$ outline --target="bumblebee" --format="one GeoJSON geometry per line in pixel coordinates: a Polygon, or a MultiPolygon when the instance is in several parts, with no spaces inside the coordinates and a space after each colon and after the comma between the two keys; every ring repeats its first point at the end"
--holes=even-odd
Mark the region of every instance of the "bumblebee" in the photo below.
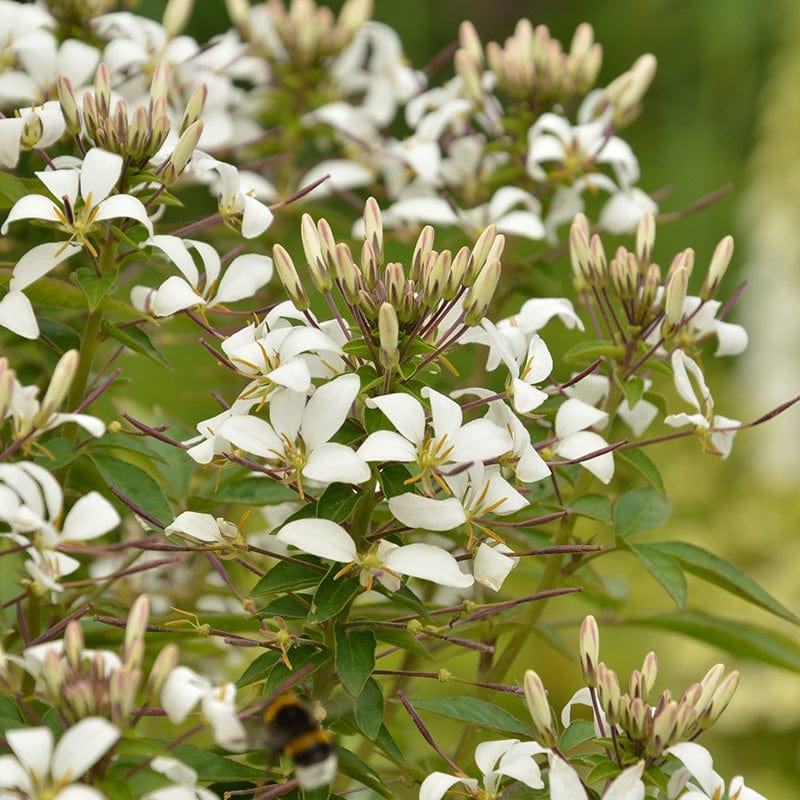
{"type": "Polygon", "coordinates": [[[293,694],[284,694],[269,703],[263,713],[263,721],[266,725],[268,742],[273,750],[290,758],[294,763],[294,774],[300,786],[305,789],[313,789],[329,784],[335,776],[337,768],[337,754],[330,734],[319,725],[305,706],[293,694]]]}

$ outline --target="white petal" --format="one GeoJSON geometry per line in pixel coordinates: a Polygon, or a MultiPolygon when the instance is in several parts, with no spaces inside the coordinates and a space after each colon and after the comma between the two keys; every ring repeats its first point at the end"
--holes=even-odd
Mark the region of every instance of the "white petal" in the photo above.
{"type": "Polygon", "coordinates": [[[31,303],[21,291],[16,290],[8,292],[0,301],[0,325],[23,338],[30,339],[36,339],[39,335],[38,324],[31,303]]]}
{"type": "Polygon", "coordinates": [[[513,405],[515,410],[519,413],[524,414],[536,409],[548,399],[549,395],[545,392],[538,389],[519,379],[513,379],[513,405]]]}
{"type": "Polygon", "coordinates": [[[435,582],[440,585],[461,588],[466,588],[472,586],[474,582],[472,575],[464,573],[460,570],[458,563],[450,553],[434,545],[418,543],[398,547],[390,552],[385,559],[384,564],[387,569],[402,574],[435,582]]]}
{"type": "Polygon", "coordinates": [[[641,778],[644,767],[644,761],[639,761],[637,764],[624,770],[611,784],[604,793],[602,800],[643,800],[645,795],[645,788],[641,778]]]}
{"type": "Polygon", "coordinates": [[[394,393],[373,398],[367,401],[367,405],[371,407],[377,407],[389,420],[400,434],[416,445],[420,445],[423,441],[425,428],[425,412],[420,402],[410,395],[403,393],[394,393]]]}
{"type": "Polygon", "coordinates": [[[721,430],[712,432],[710,437],[713,445],[722,458],[727,458],[730,454],[732,448],[733,440],[741,425],[741,421],[724,417],[720,415],[715,415],[713,421],[713,428],[730,428],[730,430],[721,430]]]}
{"type": "Polygon", "coordinates": [[[486,775],[491,772],[495,771],[498,762],[502,756],[506,754],[513,746],[519,743],[520,739],[506,739],[502,740],[494,740],[483,742],[476,746],[474,756],[475,762],[482,774],[486,775]]]}
{"type": "Polygon", "coordinates": [[[269,281],[273,272],[273,260],[267,256],[253,253],[248,253],[235,258],[228,266],[220,282],[216,293],[210,304],[214,305],[230,302],[252,297],[258,289],[269,281]]]}
{"type": "Polygon", "coordinates": [[[604,425],[608,419],[608,414],[576,398],[569,398],[559,407],[555,421],[555,433],[558,438],[562,439],[576,432],[599,425],[604,425]]]}
{"type": "Polygon", "coordinates": [[[718,346],[715,352],[715,356],[732,356],[741,354],[747,347],[749,338],[746,330],[740,325],[717,320],[714,327],[718,340],[718,346]]]}
{"type": "Polygon", "coordinates": [[[44,783],[49,772],[54,740],[52,731],[45,727],[8,730],[5,734],[8,744],[16,756],[21,765],[30,773],[44,783]]]}
{"type": "Polygon", "coordinates": [[[490,588],[495,591],[499,591],[505,579],[518,562],[519,558],[511,558],[503,553],[512,551],[501,543],[492,548],[485,543],[481,543],[473,563],[473,573],[476,581],[490,588]]]}
{"type": "Polygon", "coordinates": [[[524,237],[532,240],[539,240],[545,238],[546,230],[544,225],[539,215],[529,211],[515,210],[497,219],[495,224],[498,231],[505,234],[516,235],[524,237]]]}
{"type": "Polygon", "coordinates": [[[120,736],[120,731],[108,720],[98,717],[88,717],[81,720],[65,732],[54,751],[51,770],[52,777],[57,781],[74,779],[82,775],[92,766],[116,743],[120,736]]]}
{"type": "Polygon", "coordinates": [[[308,448],[312,451],[328,440],[341,428],[360,389],[360,380],[356,374],[347,374],[339,377],[319,387],[308,402],[304,413],[300,431],[308,448]]]}
{"type": "Polygon", "coordinates": [[[440,800],[451,787],[458,783],[462,783],[473,793],[478,789],[478,783],[475,779],[460,778],[440,772],[434,772],[427,776],[421,784],[419,792],[419,800],[440,800]]]}
{"type": "Polygon", "coordinates": [[[167,317],[185,309],[196,307],[205,303],[204,298],[182,277],[174,275],[166,279],[158,288],[145,299],[145,306],[141,309],[158,317],[167,317]]]}
{"type": "Polygon", "coordinates": [[[544,460],[532,446],[527,446],[522,452],[516,466],[516,474],[519,479],[526,483],[532,483],[544,479],[550,475],[551,471],[547,464],[544,460]]]}
{"type": "MultiPolygon", "coordinates": [[[[597,434],[585,431],[579,431],[568,436],[557,444],[556,451],[567,460],[578,460],[587,454],[608,447],[607,442],[597,434]]],[[[579,461],[580,465],[588,470],[606,484],[610,481],[614,473],[613,452],[608,452],[597,456],[579,461]]]]}
{"type": "Polygon", "coordinates": [[[121,519],[118,513],[111,503],[94,490],[78,500],[73,506],[67,515],[62,528],[62,541],[84,541],[96,538],[106,533],[121,523],[121,519]]]}
{"type": "Polygon", "coordinates": [[[472,461],[488,461],[498,457],[510,451],[513,445],[511,438],[507,431],[501,428],[486,418],[469,422],[449,437],[448,442],[452,449],[448,460],[458,463],[466,463],[472,461]]]}
{"type": "Polygon", "coordinates": [[[300,519],[288,523],[276,534],[279,540],[292,545],[307,553],[339,562],[348,563],[356,559],[357,553],[354,541],[346,531],[339,525],[329,520],[323,519],[300,519]]]}
{"type": "Polygon", "coordinates": [[[22,290],[51,270],[60,263],[81,250],[79,246],[63,242],[55,242],[38,245],[25,253],[14,266],[10,288],[14,290],[22,290]]]}
{"type": "MultiPolygon", "coordinates": [[[[11,755],[0,756],[0,788],[5,789],[18,789],[28,794],[32,794],[32,782],[30,776],[15,757],[11,755]]],[[[10,793],[4,793],[0,796],[11,799],[19,795],[10,793]]]]}
{"type": "Polygon", "coordinates": [[[380,430],[370,434],[357,450],[358,454],[366,461],[411,463],[417,460],[417,451],[414,445],[400,434],[393,431],[380,430]]]}
{"type": "Polygon", "coordinates": [[[537,332],[547,324],[553,317],[557,317],[569,329],[583,330],[584,326],[570,301],[564,298],[532,298],[524,303],[517,316],[519,323],[526,332],[537,332]]]}
{"type": "Polygon", "coordinates": [[[362,484],[370,478],[371,470],[363,458],[347,446],[336,443],[326,443],[317,448],[310,454],[302,472],[305,477],[323,483],[329,483],[338,482],[350,484],[362,484]]]}
{"type": "Polygon", "coordinates": [[[186,246],[180,237],[169,235],[154,235],[143,244],[155,246],[162,250],[181,272],[193,287],[197,287],[199,283],[199,276],[197,268],[186,246]]]}
{"type": "Polygon", "coordinates": [[[453,225],[458,224],[459,219],[448,202],[440,197],[413,197],[398,201],[389,207],[386,213],[405,222],[412,223],[424,222],[432,224],[453,225]]]}
{"type": "Polygon", "coordinates": [[[70,784],[60,790],[53,800],[107,800],[106,795],[102,792],[94,787],[83,784],[70,784]]]}
{"type": "Polygon", "coordinates": [[[706,428],[709,427],[708,421],[701,413],[689,414],[682,412],[677,414],[669,415],[664,419],[665,424],[674,427],[682,427],[690,424],[696,427],[706,428]]]}
{"type": "Polygon", "coordinates": [[[187,667],[177,666],[168,676],[162,689],[160,698],[162,707],[166,712],[169,719],[173,724],[180,724],[199,701],[211,688],[210,681],[187,667]]]}
{"type": "Polygon", "coordinates": [[[587,795],[575,770],[563,759],[553,753],[550,757],[549,789],[551,800],[587,800],[587,795]]]}
{"type": "Polygon", "coordinates": [[[87,152],[82,165],[80,175],[80,189],[82,198],[86,200],[90,192],[93,205],[97,205],[107,197],[118,180],[122,170],[123,160],[120,155],[97,148],[93,148],[87,152]]]}
{"type": "Polygon", "coordinates": [[[178,534],[182,533],[187,534],[193,538],[205,542],[220,542],[222,538],[216,518],[210,514],[190,511],[180,513],[165,529],[165,535],[178,534]]]}
{"type": "Polygon", "coordinates": [[[213,689],[202,698],[202,708],[203,716],[213,729],[214,740],[217,745],[239,753],[248,747],[248,738],[243,725],[237,717],[234,705],[235,701],[236,689],[233,683],[226,683],[213,689]]]}
{"type": "Polygon", "coordinates": [[[140,200],[130,195],[123,194],[110,197],[104,200],[99,205],[95,219],[99,221],[118,218],[129,218],[137,220],[147,229],[149,234],[153,233],[152,223],[149,218],[145,207],[140,200]]]}
{"type": "Polygon", "coordinates": [[[348,190],[366,185],[372,181],[374,177],[373,171],[367,167],[356,162],[344,159],[325,160],[311,169],[302,177],[302,186],[309,186],[327,175],[330,176],[306,196],[309,197],[320,198],[330,194],[335,190],[348,190]]]}
{"type": "Polygon", "coordinates": [[[702,371],[698,364],[681,350],[677,350],[672,354],[671,361],[676,389],[681,397],[695,408],[700,410],[700,403],[694,387],[695,383],[702,401],[708,400],[711,396],[702,371]]]}
{"type": "Polygon", "coordinates": [[[236,447],[253,454],[269,459],[284,458],[284,444],[270,424],[259,418],[248,415],[235,415],[222,422],[217,430],[217,434],[230,442],[236,447]]]}
{"type": "Polygon", "coordinates": [[[674,755],[689,771],[709,797],[713,797],[716,791],[724,792],[724,781],[713,769],[713,760],[709,752],[702,746],[693,742],[681,742],[665,750],[665,754],[674,755]]]}
{"type": "Polygon", "coordinates": [[[51,416],[48,422],[48,429],[67,423],[75,423],[91,434],[92,436],[99,437],[105,433],[106,429],[105,423],[93,416],[84,414],[62,413],[58,413],[51,416]]]}
{"type": "Polygon", "coordinates": [[[434,531],[444,531],[451,530],[466,521],[466,515],[461,503],[455,498],[449,498],[442,500],[438,500],[413,493],[405,493],[389,499],[389,508],[394,517],[404,524],[410,527],[434,531]]]}
{"type": "Polygon", "coordinates": [[[598,221],[601,226],[610,232],[618,234],[633,233],[636,229],[643,215],[648,211],[655,215],[658,211],[658,206],[651,198],[640,189],[634,187],[616,193],[609,199],[600,211],[598,221]]]}
{"type": "Polygon", "coordinates": [[[262,234],[269,226],[273,219],[273,214],[266,205],[252,197],[244,195],[244,208],[241,231],[244,238],[248,239],[256,237],[262,234]]]}

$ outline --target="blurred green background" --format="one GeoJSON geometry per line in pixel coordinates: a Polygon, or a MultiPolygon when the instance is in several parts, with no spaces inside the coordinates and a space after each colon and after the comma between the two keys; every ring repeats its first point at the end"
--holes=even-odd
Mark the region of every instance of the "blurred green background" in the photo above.
{"type": "MultiPolygon", "coordinates": [[[[484,41],[505,39],[520,16],[545,24],[567,45],[577,24],[590,21],[605,51],[600,86],[624,71],[642,52],[654,52],[660,65],[641,117],[622,134],[640,158],[642,188],[651,192],[664,190],[661,212],[681,209],[730,182],[734,189],[712,207],[659,231],[655,259],[667,265],[676,251],[690,245],[697,250],[698,282],[718,239],[731,232],[737,239],[737,253],[722,294],[726,297],[746,275],[744,269],[749,217],[741,209],[754,181],[770,181],[770,173],[754,166],[753,154],[766,133],[763,121],[769,91],[797,46],[798,12],[791,0],[764,4],[749,0],[705,0],[701,2],[605,0],[533,2],[469,0],[376,0],[375,18],[395,27],[414,66],[422,67],[455,40],[459,21],[472,19],[484,41]]],[[[740,433],[730,460],[722,462],[700,454],[693,439],[680,440],[653,453],[663,471],[674,509],[669,525],[651,535],[653,539],[682,539],[700,544],[739,564],[795,612],[800,611],[799,473],[777,475],[764,468],[770,457],[754,450],[761,430],[740,433]]],[[[602,653],[620,675],[638,667],[647,649],[656,649],[663,663],[659,687],[679,692],[719,660],[742,671],[742,683],[733,704],[706,743],[715,755],[715,767],[727,778],[743,773],[748,784],[772,800],[797,797],[800,783],[800,675],[750,661],[742,663],[715,648],[667,634],[601,625],[602,653]]],[[[789,368],[767,405],[749,390],[747,375],[736,375],[733,362],[713,363],[711,384],[720,414],[751,420],[798,392],[789,368]]],[[[671,601],[639,566],[620,554],[602,567],[604,574],[621,576],[637,611],[671,612],[671,601]]],[[[575,666],[534,640],[520,667],[536,668],[550,689],[553,705],[559,708],[579,683],[575,666]]],[[[778,622],[690,579],[690,608],[714,611],[735,619],[738,615],[775,628],[778,622]]],[[[201,41],[220,30],[224,16],[221,0],[197,0],[191,31],[201,41]]],[[[798,118],[777,110],[791,164],[800,163],[798,118]]],[[[563,614],[564,631],[575,630],[587,607],[578,603],[550,608],[548,614],[563,614]]],[[[158,18],[163,2],[142,2],[140,10],[158,18]]],[[[800,184],[785,186],[790,202],[798,203],[800,184]]],[[[769,308],[752,315],[772,325],[769,308]]],[[[793,436],[784,444],[797,454],[800,440],[793,436]]],[[[785,627],[786,636],[797,642],[797,630],[785,627]]],[[[759,330],[750,327],[751,340],[757,345],[759,330]]],[[[789,413],[798,429],[798,411],[789,413]]],[[[738,307],[730,319],[741,321],[738,307]]]]}

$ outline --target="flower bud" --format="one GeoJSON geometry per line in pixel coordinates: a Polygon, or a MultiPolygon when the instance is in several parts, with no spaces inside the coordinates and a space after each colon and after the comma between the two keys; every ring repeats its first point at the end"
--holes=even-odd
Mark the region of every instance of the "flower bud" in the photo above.
{"type": "Polygon", "coordinates": [[[618,723],[620,718],[620,713],[621,691],[619,680],[616,674],[613,670],[609,670],[603,662],[600,662],[597,667],[597,687],[601,706],[606,715],[609,724],[613,725],[618,723]]]}
{"type": "Polygon", "coordinates": [[[709,727],[717,721],[732,699],[738,687],[740,677],[738,671],[732,671],[719,685],[714,693],[711,702],[707,725],[704,727],[709,727]]]}
{"type": "Polygon", "coordinates": [[[689,272],[685,266],[681,266],[674,270],[666,287],[664,310],[664,320],[661,327],[661,335],[666,339],[671,338],[681,326],[683,317],[683,310],[687,295],[689,272]]]}
{"type": "Polygon", "coordinates": [[[615,257],[610,263],[608,268],[609,280],[612,289],[621,300],[632,300],[636,298],[638,293],[638,271],[636,257],[620,246],[615,257]]]}
{"type": "Polygon", "coordinates": [[[175,38],[182,32],[186,25],[192,12],[194,4],[194,0],[168,0],[165,10],[162,16],[162,25],[169,39],[175,38]]]}
{"type": "Polygon", "coordinates": [[[59,102],[66,123],[66,127],[71,136],[75,136],[80,135],[82,128],[79,110],[72,85],[68,78],[64,75],[59,75],[56,82],[59,102]]]}
{"type": "Polygon", "coordinates": [[[405,286],[405,276],[402,264],[395,262],[391,262],[386,266],[385,273],[385,280],[387,299],[397,310],[402,305],[405,286]]]}
{"type": "Polygon", "coordinates": [[[100,63],[95,74],[94,87],[94,98],[97,113],[98,123],[100,123],[108,117],[110,109],[110,97],[111,87],[110,74],[106,63],[100,63]]]}
{"type": "Polygon", "coordinates": [[[558,738],[553,728],[551,714],[546,692],[541,680],[536,672],[532,670],[526,670],[523,682],[525,699],[539,742],[547,747],[557,746],[558,738]]]}
{"type": "Polygon", "coordinates": [[[165,61],[159,61],[155,66],[151,80],[149,96],[151,104],[154,104],[161,99],[166,99],[169,91],[171,76],[171,71],[169,63],[165,61]]]}
{"type": "Polygon", "coordinates": [[[311,306],[298,275],[292,260],[287,251],[279,244],[274,244],[273,249],[273,262],[279,278],[289,298],[297,310],[305,311],[311,306]]]}
{"type": "Polygon", "coordinates": [[[473,24],[469,21],[462,21],[459,27],[458,38],[459,48],[465,51],[475,61],[482,66],[483,64],[483,47],[479,36],[473,24]]]}
{"type": "Polygon", "coordinates": [[[202,83],[195,88],[189,100],[186,105],[179,129],[179,134],[181,134],[188,128],[202,117],[208,94],[208,89],[206,84],[202,83]]]}
{"type": "Polygon", "coordinates": [[[730,235],[723,238],[716,247],[712,257],[708,272],[701,287],[699,295],[702,301],[707,301],[714,298],[719,288],[732,258],[734,247],[734,240],[730,235]]]}
{"type": "Polygon", "coordinates": [[[129,722],[130,716],[136,706],[136,697],[142,677],[141,669],[124,666],[115,670],[110,677],[109,686],[109,698],[111,709],[111,716],[112,722],[120,727],[125,727],[129,722]]]}
{"type": "Polygon", "coordinates": [[[634,697],[630,702],[628,710],[628,723],[625,728],[632,739],[640,741],[646,736],[648,725],[649,709],[645,700],[641,697],[634,697]]]}
{"type": "Polygon", "coordinates": [[[149,618],[149,600],[147,595],[144,594],[137,597],[133,603],[128,614],[123,647],[123,660],[127,665],[131,665],[130,656],[131,651],[136,642],[143,643],[145,633],[149,618]]]}
{"type": "Polygon", "coordinates": [[[380,345],[380,361],[385,370],[389,371],[398,365],[399,359],[398,341],[399,337],[399,327],[397,313],[394,307],[389,303],[385,302],[380,305],[378,316],[378,325],[380,345]]]}
{"type": "Polygon", "coordinates": [[[79,672],[83,658],[84,643],[84,639],[81,627],[76,621],[72,620],[66,626],[64,637],[64,655],[69,666],[74,672],[79,672]]]}
{"type": "Polygon", "coordinates": [[[374,321],[378,316],[378,308],[372,295],[366,291],[362,290],[359,293],[358,307],[361,313],[366,319],[374,321]]]}
{"type": "Polygon", "coordinates": [[[650,210],[644,212],[637,226],[636,239],[636,256],[640,266],[643,267],[649,263],[652,256],[655,240],[656,231],[655,218],[650,210]]]}
{"type": "Polygon", "coordinates": [[[633,670],[629,677],[627,693],[629,694],[631,698],[642,697],[642,688],[641,673],[637,670],[633,670]]]}
{"type": "MultiPolygon", "coordinates": [[[[64,668],[60,654],[53,650],[46,651],[42,660],[42,668],[39,676],[46,689],[48,696],[56,703],[62,694],[66,677],[64,668]]],[[[74,658],[75,647],[71,645],[72,657],[74,658]]],[[[82,645],[80,649],[82,653],[82,645]]]]}
{"type": "Polygon", "coordinates": [[[339,243],[336,248],[336,261],[337,267],[336,272],[345,301],[351,305],[355,305],[358,301],[358,294],[361,287],[358,273],[349,247],[343,243],[339,243]]]}
{"type": "Polygon", "coordinates": [[[444,300],[450,300],[454,298],[462,288],[462,282],[465,274],[468,267],[471,254],[468,247],[462,246],[456,254],[452,261],[446,274],[444,286],[442,292],[442,296],[444,300]]]}
{"type": "Polygon", "coordinates": [[[64,686],[61,694],[64,704],[71,712],[74,719],[80,719],[94,715],[101,710],[98,706],[96,698],[89,683],[84,681],[70,683],[64,686]]]}
{"type": "Polygon", "coordinates": [[[14,370],[10,369],[8,365],[8,361],[6,357],[0,357],[0,421],[4,419],[7,415],[13,394],[16,377],[14,370]]]}
{"type": "Polygon", "coordinates": [[[375,259],[378,265],[383,264],[383,226],[380,209],[377,200],[373,197],[369,197],[365,203],[363,215],[365,230],[365,240],[371,244],[375,259]]]}
{"type": "Polygon", "coordinates": [[[413,254],[409,278],[416,281],[419,277],[422,264],[432,250],[434,241],[434,231],[433,227],[429,225],[425,225],[422,229],[418,237],[413,254]]]}
{"type": "Polygon", "coordinates": [[[333,275],[337,274],[336,258],[335,254],[336,248],[336,242],[329,224],[326,219],[322,218],[317,223],[317,228],[321,251],[328,269],[330,270],[333,275]]]}
{"type": "Polygon", "coordinates": [[[470,287],[475,281],[478,275],[487,262],[489,254],[497,237],[497,231],[495,225],[490,225],[481,233],[472,249],[472,257],[462,282],[465,287],[470,287]]]}
{"type": "Polygon", "coordinates": [[[149,674],[145,693],[148,698],[153,698],[159,696],[166,680],[177,665],[179,660],[179,649],[177,645],[170,642],[160,651],[155,660],[149,674]]]}
{"type": "MultiPolygon", "coordinates": [[[[247,34],[248,30],[248,20],[250,12],[250,6],[248,0],[225,0],[225,5],[227,13],[233,24],[235,26],[247,34]]],[[[249,35],[244,35],[246,39],[250,39],[249,35]]]]}
{"type": "Polygon", "coordinates": [[[618,127],[623,127],[631,123],[638,115],[641,109],[641,100],[652,82],[657,66],[656,58],[651,54],[644,54],[636,60],[629,71],[612,94],[612,84],[607,88],[615,104],[613,119],[614,124],[618,127]]]}
{"type": "Polygon", "coordinates": [[[649,265],[645,274],[640,294],[635,303],[638,312],[637,319],[641,322],[648,318],[657,295],[661,279],[660,267],[654,263],[649,265]]]}
{"type": "Polygon", "coordinates": [[[651,694],[652,694],[658,673],[658,659],[654,651],[650,651],[645,657],[641,670],[642,684],[642,696],[645,701],[649,703],[651,694]]]}
{"type": "Polygon", "coordinates": [[[677,724],[678,710],[678,703],[669,699],[657,712],[654,717],[651,731],[645,750],[647,755],[655,758],[660,756],[665,748],[672,743],[677,724]]]}
{"type": "Polygon", "coordinates": [[[592,257],[589,242],[589,227],[585,216],[580,212],[574,219],[569,231],[569,246],[573,276],[573,283],[577,291],[585,291],[591,283],[591,274],[590,265],[592,257]]]}
{"type": "Polygon", "coordinates": [[[167,186],[174,184],[183,172],[194,153],[203,131],[203,121],[197,121],[187,128],[179,138],[162,175],[162,179],[167,186]]]}
{"type": "Polygon", "coordinates": [[[371,18],[373,11],[373,5],[372,0],[347,0],[341,9],[338,19],[338,26],[342,28],[347,37],[346,42],[371,18]]]}
{"type": "MultiPolygon", "coordinates": [[[[444,285],[447,280],[447,273],[443,268],[444,262],[440,260],[440,254],[435,251],[431,251],[424,260],[417,283],[421,290],[420,294],[423,304],[428,308],[434,308],[443,297],[444,285]]],[[[442,251],[449,254],[449,251],[442,251]]]]}
{"type": "Polygon", "coordinates": [[[500,279],[501,271],[501,262],[495,258],[484,267],[467,293],[462,304],[464,312],[464,324],[470,327],[478,325],[487,313],[500,279]]]}
{"type": "Polygon", "coordinates": [[[87,136],[96,142],[97,132],[101,125],[94,96],[92,93],[87,91],[83,96],[83,120],[87,136]]]}
{"type": "Polygon", "coordinates": [[[69,391],[79,364],[80,356],[78,350],[68,350],[60,359],[55,368],[46,393],[34,423],[36,427],[45,426],[50,418],[61,406],[69,391]]]}
{"type": "Polygon", "coordinates": [[[725,667],[723,663],[717,663],[708,671],[701,681],[702,692],[695,705],[698,711],[701,715],[709,708],[714,694],[724,675],[725,667]]]}
{"type": "Polygon", "coordinates": [[[592,279],[591,283],[596,288],[604,288],[607,284],[607,264],[606,257],[601,238],[598,234],[594,234],[590,241],[590,253],[591,257],[590,266],[592,279]]]}
{"type": "Polygon", "coordinates": [[[454,57],[454,66],[456,74],[461,80],[463,93],[475,106],[482,107],[484,103],[484,93],[482,83],[482,69],[480,60],[476,60],[470,53],[463,49],[458,49],[454,57]]]}
{"type": "Polygon", "coordinates": [[[590,688],[597,687],[597,666],[599,662],[599,630],[595,618],[591,615],[587,615],[584,619],[580,631],[579,643],[580,651],[580,661],[584,684],[590,688]]]}

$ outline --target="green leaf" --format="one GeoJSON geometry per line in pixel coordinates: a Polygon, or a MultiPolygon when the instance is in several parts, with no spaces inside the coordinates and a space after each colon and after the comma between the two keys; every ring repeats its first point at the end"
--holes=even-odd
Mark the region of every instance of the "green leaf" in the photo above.
{"type": "Polygon", "coordinates": [[[426,606],[408,586],[404,585],[394,592],[390,592],[381,585],[375,584],[374,589],[397,602],[399,604],[419,614],[427,620],[429,617],[428,610],[426,606]]]}
{"type": "Polygon", "coordinates": [[[580,719],[572,721],[561,736],[559,743],[559,748],[562,752],[567,751],[587,741],[594,739],[595,735],[594,726],[594,722],[587,720],[580,719]]]}
{"type": "Polygon", "coordinates": [[[386,756],[399,765],[404,765],[408,763],[403,753],[392,737],[389,731],[384,724],[381,724],[379,732],[375,740],[376,745],[386,756]]]}
{"type": "Polygon", "coordinates": [[[81,449],[75,447],[75,442],[63,437],[54,437],[46,440],[42,449],[43,452],[34,459],[37,463],[49,470],[53,471],[69,464],[82,454],[81,449]]]}
{"type": "Polygon", "coordinates": [[[621,388],[625,396],[628,406],[632,408],[642,399],[645,389],[645,384],[644,379],[639,376],[634,375],[621,384],[621,388]]]}
{"type": "Polygon", "coordinates": [[[678,541],[652,543],[649,545],[676,559],[686,571],[696,575],[706,581],[748,601],[780,617],[796,624],[800,624],[800,620],[796,615],[774,598],[747,574],[730,562],[696,545],[678,541]]]}
{"type": "Polygon", "coordinates": [[[384,786],[380,776],[367,764],[350,751],[342,747],[338,748],[339,769],[342,773],[372,789],[372,790],[388,800],[392,800],[392,795],[384,786]]]}
{"type": "Polygon", "coordinates": [[[338,523],[348,519],[353,509],[361,496],[361,494],[351,486],[340,483],[332,483],[318,499],[316,516],[338,523]]]}
{"type": "Polygon", "coordinates": [[[100,305],[104,298],[112,288],[118,276],[118,272],[115,268],[99,277],[91,268],[82,267],[72,272],[72,277],[84,293],[88,301],[89,312],[95,311],[100,305]]]}
{"type": "Polygon", "coordinates": [[[0,170],[0,209],[9,209],[20,199],[29,193],[22,181],[14,175],[0,170]]]}
{"type": "Polygon", "coordinates": [[[586,778],[586,783],[590,786],[613,779],[619,775],[621,771],[619,766],[613,761],[609,760],[605,760],[597,765],[591,770],[586,778]]]}
{"type": "Polygon", "coordinates": [[[416,637],[411,634],[408,630],[399,628],[390,628],[378,625],[374,630],[377,639],[399,648],[405,652],[426,660],[433,660],[433,656],[424,648],[416,637]]]}
{"type": "Polygon", "coordinates": [[[173,520],[172,511],[157,482],[147,473],[137,466],[104,452],[91,451],[89,455],[103,478],[109,486],[115,488],[134,503],[142,508],[166,526],[173,520]]]}
{"type": "Polygon", "coordinates": [[[379,683],[370,676],[366,681],[360,694],[355,699],[355,719],[358,726],[368,739],[374,740],[378,735],[383,722],[384,708],[384,698],[379,683]]]}
{"type": "Polygon", "coordinates": [[[604,340],[590,340],[579,344],[571,348],[564,354],[563,359],[570,364],[579,364],[584,365],[588,364],[602,356],[612,360],[621,360],[625,355],[625,347],[613,345],[604,340]]]}
{"type": "Polygon", "coordinates": [[[454,696],[435,698],[409,698],[409,702],[416,709],[427,710],[462,722],[478,724],[483,727],[524,736],[531,736],[530,729],[516,717],[503,709],[480,699],[466,696],[454,696]]]}
{"type": "Polygon", "coordinates": [[[263,776],[262,771],[248,766],[205,749],[183,744],[175,748],[172,752],[176,758],[193,768],[198,774],[198,781],[257,780],[263,776]]]}
{"type": "Polygon", "coordinates": [[[757,660],[795,672],[800,672],[800,643],[769,629],[749,623],[739,618],[730,620],[703,614],[699,612],[683,612],[679,614],[633,618],[627,621],[631,624],[671,631],[694,638],[704,643],[716,646],[736,656],[757,660]]]}
{"type": "Polygon", "coordinates": [[[335,665],[340,681],[344,687],[353,697],[360,694],[367,679],[371,674],[375,666],[375,655],[376,639],[371,630],[363,629],[347,630],[337,621],[334,627],[335,665]]]}
{"type": "Polygon", "coordinates": [[[600,521],[610,525],[611,522],[611,501],[607,496],[596,494],[589,494],[577,498],[569,507],[572,513],[600,521]]]}
{"type": "Polygon", "coordinates": [[[105,319],[101,324],[101,330],[105,335],[118,341],[128,348],[148,358],[168,370],[173,371],[171,364],[153,344],[145,332],[136,326],[129,326],[122,328],[112,324],[105,319]]]}
{"type": "MultiPolygon", "coordinates": [[[[242,674],[236,681],[236,687],[241,688],[266,679],[271,671],[280,660],[281,654],[273,650],[269,650],[259,655],[250,663],[242,674]]],[[[314,649],[309,646],[302,646],[308,648],[309,651],[314,649]]]]}
{"type": "Polygon", "coordinates": [[[290,619],[306,619],[309,611],[309,602],[303,602],[298,596],[292,595],[281,595],[259,610],[259,614],[265,616],[278,616],[290,619]]]}
{"type": "Polygon", "coordinates": [[[643,449],[639,448],[628,450],[615,452],[616,457],[639,472],[660,495],[666,496],[666,492],[662,477],[656,465],[643,449]]]}
{"type": "Polygon", "coordinates": [[[216,479],[211,481],[197,496],[217,502],[231,503],[247,505],[269,505],[297,499],[297,493],[266,475],[262,477],[241,477],[234,480],[224,481],[217,486],[216,479]]]}
{"type": "Polygon", "coordinates": [[[251,596],[256,596],[277,593],[294,592],[318,584],[322,579],[325,573],[318,568],[316,559],[308,556],[298,556],[295,561],[281,561],[270,569],[258,582],[251,591],[251,596]],[[303,561],[303,565],[296,561],[303,561]]]}
{"type": "Polygon", "coordinates": [[[320,623],[339,613],[346,606],[359,590],[360,586],[357,578],[337,578],[333,577],[341,570],[341,564],[334,564],[322,580],[314,594],[313,602],[309,618],[309,623],[320,623]]]}
{"type": "Polygon", "coordinates": [[[647,487],[640,487],[622,495],[616,502],[614,508],[614,522],[616,535],[625,539],[643,531],[658,527],[663,524],[669,519],[671,512],[671,507],[668,501],[651,488],[647,487]]]}
{"type": "Polygon", "coordinates": [[[79,334],[70,327],[59,321],[37,315],[37,320],[41,335],[54,344],[62,353],[72,349],[80,349],[81,338],[79,334]]]}
{"type": "Polygon", "coordinates": [[[409,486],[405,483],[411,475],[408,470],[403,464],[393,464],[388,466],[382,467],[379,473],[379,480],[383,494],[388,499],[399,495],[409,491],[409,486]]]}
{"type": "Polygon", "coordinates": [[[649,544],[636,544],[617,539],[623,546],[627,546],[639,559],[645,567],[662,586],[673,599],[679,608],[685,608],[688,597],[688,589],[686,579],[679,562],[674,558],[649,544]]]}

